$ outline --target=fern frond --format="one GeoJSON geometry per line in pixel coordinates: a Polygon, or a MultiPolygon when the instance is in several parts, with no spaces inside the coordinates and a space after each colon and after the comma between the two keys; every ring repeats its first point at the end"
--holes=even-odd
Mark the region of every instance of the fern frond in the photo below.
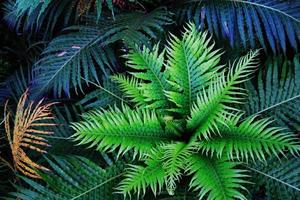
{"type": "Polygon", "coordinates": [[[194,155],[189,158],[188,164],[188,171],[190,175],[194,174],[190,183],[190,187],[196,190],[200,190],[199,193],[199,199],[217,200],[222,199],[237,199],[246,200],[245,196],[238,190],[241,189],[246,190],[241,184],[248,183],[244,179],[248,176],[245,174],[245,170],[237,169],[238,163],[212,158],[204,157],[200,155],[194,155]]]}
{"type": "Polygon", "coordinates": [[[167,49],[168,61],[166,71],[169,75],[169,81],[176,90],[167,91],[168,98],[178,106],[178,109],[173,109],[173,110],[186,115],[190,114],[190,108],[196,99],[198,94],[214,76],[217,70],[217,66],[221,55],[218,50],[213,50],[214,46],[211,42],[211,39],[207,37],[207,32],[199,32],[194,24],[189,24],[185,29],[182,40],[181,40],[175,36],[171,35],[171,39],[169,40],[167,49]]]}
{"type": "Polygon", "coordinates": [[[84,106],[84,108],[88,110],[89,109],[105,108],[111,105],[115,105],[113,104],[119,105],[122,103],[128,103],[124,97],[120,89],[117,84],[108,77],[107,78],[104,74],[102,77],[102,84],[99,84],[94,82],[88,81],[88,83],[96,87],[98,89],[96,89],[91,92],[86,94],[84,98],[80,100],[77,104],[80,105],[84,106]]]}
{"type": "Polygon", "coordinates": [[[90,147],[96,146],[98,150],[102,150],[105,151],[110,150],[112,151],[119,148],[119,154],[124,153],[131,149],[135,150],[135,154],[149,152],[153,146],[154,147],[162,142],[167,142],[176,135],[164,130],[159,118],[155,111],[148,109],[132,110],[127,106],[123,105],[121,110],[118,107],[112,108],[107,111],[97,111],[91,112],[85,115],[84,116],[85,121],[76,123],[73,123],[72,127],[76,132],[74,135],[75,140],[81,142],[78,144],[86,144],[91,143],[90,147]]]}
{"type": "Polygon", "coordinates": [[[131,166],[125,176],[126,177],[120,184],[118,188],[119,192],[125,195],[131,195],[130,192],[132,191],[137,194],[138,198],[146,193],[146,189],[149,185],[154,194],[160,193],[165,182],[165,171],[162,165],[161,160],[163,155],[163,151],[159,150],[152,150],[149,154],[149,156],[145,162],[146,166],[131,165],[131,166]]]}
{"type": "Polygon", "coordinates": [[[281,128],[274,127],[270,128],[269,127],[272,122],[268,119],[255,120],[257,117],[250,117],[244,120],[239,124],[238,124],[241,118],[241,115],[233,117],[228,121],[225,121],[226,125],[222,125],[219,127],[220,135],[215,135],[209,140],[201,140],[199,143],[200,151],[220,156],[225,155],[230,159],[246,160],[247,162],[249,157],[254,161],[258,159],[265,162],[265,155],[273,156],[272,155],[277,156],[278,153],[285,154],[284,151],[288,150],[292,153],[299,151],[299,147],[294,136],[281,128]]]}
{"type": "Polygon", "coordinates": [[[5,128],[7,135],[8,140],[10,145],[13,157],[14,165],[15,169],[32,178],[41,178],[35,170],[42,170],[49,171],[49,169],[36,163],[30,159],[28,155],[25,153],[24,149],[30,149],[37,152],[41,153],[45,153],[47,152],[40,147],[49,146],[46,139],[42,136],[51,134],[51,132],[46,130],[39,130],[42,128],[56,125],[52,123],[45,122],[45,120],[50,120],[54,118],[51,113],[50,108],[54,103],[49,103],[42,106],[43,100],[39,101],[35,106],[34,102],[30,102],[28,106],[24,106],[28,97],[28,90],[26,90],[19,100],[16,111],[14,122],[14,126],[13,130],[11,130],[9,121],[11,116],[11,112],[6,112],[5,124],[5,128]]]}
{"type": "Polygon", "coordinates": [[[267,160],[267,163],[257,163],[253,165],[247,165],[246,167],[252,172],[253,180],[256,184],[251,187],[255,189],[250,192],[255,195],[255,193],[260,187],[264,187],[266,191],[266,197],[269,199],[285,199],[290,200],[297,199],[300,193],[300,181],[299,177],[300,173],[299,169],[300,165],[300,159],[290,156],[287,156],[287,158],[282,159],[280,163],[276,157],[267,160]]]}
{"type": "Polygon", "coordinates": [[[164,154],[161,160],[163,164],[163,168],[165,171],[165,178],[166,186],[167,190],[170,195],[174,195],[176,187],[176,181],[177,183],[180,179],[182,175],[183,170],[185,169],[187,160],[189,157],[193,152],[190,146],[182,142],[176,142],[178,143],[174,143],[166,145],[162,147],[164,154]]]}
{"type": "Polygon", "coordinates": [[[230,0],[226,1],[220,0],[211,1],[207,0],[202,1],[196,0],[190,1],[189,0],[180,2],[177,15],[179,19],[195,21],[197,25],[208,28],[211,34],[213,34],[222,39],[227,39],[232,47],[256,48],[260,46],[264,48],[267,51],[271,50],[273,53],[286,52],[289,45],[297,51],[298,49],[299,38],[297,36],[300,30],[300,16],[298,11],[300,7],[300,3],[296,0],[287,1],[275,0],[271,1],[265,0],[253,0],[249,1],[245,0],[230,0]]]}
{"type": "Polygon", "coordinates": [[[18,197],[22,196],[22,199],[27,200],[39,200],[47,198],[55,200],[71,200],[80,199],[91,200],[96,199],[119,200],[123,199],[123,197],[112,192],[114,188],[119,181],[124,168],[124,163],[120,162],[106,168],[102,168],[86,158],[76,156],[62,157],[56,156],[51,159],[47,159],[52,169],[53,173],[40,173],[40,174],[47,186],[41,183],[32,180],[25,177],[20,178],[32,188],[30,189],[18,186],[18,192],[11,194],[14,196],[18,197]]]}
{"type": "Polygon", "coordinates": [[[221,73],[217,80],[211,83],[206,91],[204,90],[198,97],[196,101],[191,108],[191,114],[187,122],[187,127],[191,132],[195,131],[195,135],[202,136],[207,139],[209,138],[212,132],[218,132],[217,122],[225,124],[224,122],[228,116],[232,116],[234,112],[239,111],[228,104],[239,103],[241,102],[241,97],[244,93],[242,88],[237,85],[249,79],[249,77],[254,71],[256,67],[257,63],[256,56],[258,55],[258,51],[254,51],[243,57],[234,63],[231,67],[229,71],[227,76],[225,76],[225,72],[221,72],[221,73]]]}
{"type": "Polygon", "coordinates": [[[139,107],[144,107],[148,104],[146,102],[146,98],[144,97],[140,87],[141,83],[138,79],[132,76],[131,77],[127,77],[124,75],[117,75],[112,77],[112,80],[118,83],[120,87],[125,94],[128,99],[129,97],[131,101],[139,107]]]}
{"type": "Polygon", "coordinates": [[[164,52],[159,53],[159,45],[154,46],[152,51],[145,46],[140,50],[136,49],[135,51],[132,51],[126,56],[128,60],[127,65],[133,69],[137,70],[139,71],[130,73],[135,77],[144,81],[148,81],[150,83],[140,83],[140,86],[136,88],[143,92],[144,99],[149,103],[147,107],[155,109],[157,108],[166,107],[168,103],[164,91],[168,90],[169,86],[167,79],[166,74],[162,72],[162,70],[164,63],[164,52]]]}
{"type": "Polygon", "coordinates": [[[300,70],[299,55],[297,55],[291,60],[285,59],[281,57],[269,59],[265,64],[265,67],[260,70],[256,83],[252,83],[250,82],[246,84],[246,88],[249,92],[249,96],[248,100],[243,107],[247,115],[262,115],[275,120],[274,122],[281,126],[289,129],[292,131],[299,130],[300,116],[299,108],[300,104],[300,82],[298,77],[300,76],[300,70]]]}
{"type": "Polygon", "coordinates": [[[115,65],[115,56],[113,51],[109,48],[104,49],[94,41],[99,40],[100,31],[94,28],[81,27],[79,32],[71,33],[59,36],[52,41],[45,50],[42,55],[42,58],[34,65],[33,70],[32,92],[37,95],[47,91],[52,87],[54,94],[60,97],[63,92],[69,96],[70,96],[70,89],[73,87],[77,93],[78,88],[82,91],[82,77],[87,80],[95,80],[99,83],[98,76],[98,67],[105,75],[107,67],[113,69],[115,65]]]}

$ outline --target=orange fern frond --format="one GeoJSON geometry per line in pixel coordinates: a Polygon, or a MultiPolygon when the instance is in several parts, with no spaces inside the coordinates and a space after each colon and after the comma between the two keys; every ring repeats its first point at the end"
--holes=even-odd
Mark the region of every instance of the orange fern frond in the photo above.
{"type": "Polygon", "coordinates": [[[41,153],[46,153],[46,151],[40,148],[49,146],[46,139],[41,136],[45,135],[49,135],[53,132],[41,130],[50,126],[55,126],[56,124],[45,122],[45,120],[49,120],[54,119],[50,109],[54,103],[50,103],[42,105],[43,100],[39,101],[36,105],[32,100],[26,107],[25,104],[28,97],[28,91],[27,89],[21,97],[18,103],[14,120],[13,133],[10,127],[9,119],[12,113],[7,111],[7,102],[5,105],[5,129],[12,153],[14,164],[15,170],[19,171],[25,175],[34,178],[41,178],[37,171],[38,170],[50,171],[49,169],[36,163],[29,158],[23,149],[29,149],[41,153]]]}

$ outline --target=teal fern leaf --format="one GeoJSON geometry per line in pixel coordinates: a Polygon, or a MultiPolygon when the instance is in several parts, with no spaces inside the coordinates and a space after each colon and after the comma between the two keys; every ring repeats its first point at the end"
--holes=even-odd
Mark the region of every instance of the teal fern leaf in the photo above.
{"type": "Polygon", "coordinates": [[[300,115],[299,109],[300,101],[300,82],[298,77],[300,76],[300,70],[299,55],[297,55],[291,60],[285,59],[281,57],[269,59],[265,64],[265,68],[260,70],[256,83],[247,82],[246,87],[249,91],[249,96],[247,102],[244,106],[247,115],[261,115],[272,118],[278,125],[288,128],[292,131],[299,131],[300,115]]]}
{"type": "Polygon", "coordinates": [[[131,41],[138,43],[141,39],[145,44],[152,37],[155,30],[161,30],[163,25],[171,22],[167,10],[160,9],[148,14],[136,13],[131,13],[120,15],[112,22],[105,21],[101,22],[96,26],[89,27],[85,26],[75,27],[71,27],[67,29],[73,32],[59,36],[52,41],[44,51],[40,60],[34,65],[33,70],[32,92],[37,95],[46,92],[52,88],[54,95],[61,97],[63,93],[70,97],[70,91],[73,87],[77,93],[78,88],[82,91],[83,76],[86,83],[93,80],[98,81],[98,70],[105,74],[107,68],[113,69],[116,64],[114,53],[108,45],[119,40],[131,41]],[[143,21],[145,17],[150,20],[143,21]],[[139,19],[139,24],[135,22],[139,19]]]}
{"type": "Polygon", "coordinates": [[[43,184],[27,178],[25,177],[20,177],[23,181],[33,188],[29,189],[17,185],[18,193],[12,193],[13,196],[21,198],[25,200],[41,200],[46,198],[56,200],[85,199],[85,200],[92,199],[99,199],[104,198],[110,200],[123,199],[122,195],[113,194],[113,189],[116,183],[120,180],[124,167],[124,163],[118,163],[103,169],[99,166],[86,158],[76,156],[62,157],[56,156],[51,159],[48,159],[48,162],[53,169],[53,173],[41,174],[42,178],[47,183],[47,187],[43,184]]]}

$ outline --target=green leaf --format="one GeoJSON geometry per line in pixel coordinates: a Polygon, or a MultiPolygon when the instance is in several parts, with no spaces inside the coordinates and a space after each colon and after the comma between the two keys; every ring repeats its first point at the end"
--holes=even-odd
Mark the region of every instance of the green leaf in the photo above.
{"type": "Polygon", "coordinates": [[[244,179],[248,175],[245,175],[245,170],[236,169],[238,163],[208,157],[200,155],[194,155],[189,158],[188,164],[188,171],[190,175],[194,174],[190,183],[190,187],[196,190],[200,190],[199,195],[199,199],[217,200],[221,199],[225,200],[229,200],[238,199],[246,200],[245,196],[238,190],[240,189],[247,190],[240,184],[247,183],[244,179]]]}
{"type": "Polygon", "coordinates": [[[72,124],[73,129],[77,132],[73,136],[76,141],[80,141],[80,144],[86,144],[91,143],[90,147],[96,146],[98,150],[106,151],[108,150],[113,151],[119,148],[119,154],[124,153],[131,149],[135,150],[135,154],[149,152],[153,146],[154,147],[162,142],[167,142],[176,135],[164,130],[158,117],[155,110],[144,109],[138,110],[132,110],[127,106],[123,105],[122,109],[112,108],[107,111],[96,111],[90,112],[84,115],[84,121],[72,124]]]}
{"type": "Polygon", "coordinates": [[[272,156],[276,156],[280,153],[284,155],[286,150],[293,153],[297,153],[299,150],[299,146],[296,142],[296,138],[290,133],[286,132],[286,130],[281,128],[275,127],[269,127],[273,123],[268,119],[261,119],[255,121],[256,117],[250,117],[245,119],[239,124],[240,119],[242,115],[234,117],[232,117],[229,121],[225,121],[226,125],[222,125],[219,127],[220,135],[214,135],[211,139],[207,140],[200,140],[199,145],[200,151],[220,156],[225,155],[230,159],[244,160],[248,161],[249,157],[254,161],[257,159],[264,161],[266,160],[266,155],[272,156]]]}
{"type": "Polygon", "coordinates": [[[190,114],[190,108],[197,97],[197,96],[207,84],[215,75],[220,58],[221,55],[218,50],[213,50],[215,44],[211,44],[211,38],[207,38],[207,32],[198,32],[195,25],[189,24],[185,29],[182,40],[173,35],[168,43],[167,52],[168,60],[166,68],[166,72],[169,76],[168,79],[174,88],[174,90],[167,91],[168,98],[178,106],[178,109],[171,109],[185,115],[190,114]]]}

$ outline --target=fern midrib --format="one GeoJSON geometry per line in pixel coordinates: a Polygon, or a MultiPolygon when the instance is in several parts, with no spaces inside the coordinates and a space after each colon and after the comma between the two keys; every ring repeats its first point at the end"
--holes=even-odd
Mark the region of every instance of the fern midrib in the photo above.
{"type": "Polygon", "coordinates": [[[55,78],[65,67],[71,63],[74,58],[75,57],[79,55],[82,51],[89,47],[91,46],[89,45],[93,45],[94,41],[97,41],[98,36],[94,36],[96,37],[94,38],[86,44],[86,45],[82,47],[64,63],[55,73],[46,83],[40,90],[40,92],[45,90],[48,86],[55,78]]]}
{"type": "Polygon", "coordinates": [[[276,181],[285,185],[291,188],[300,192],[300,188],[298,188],[292,185],[277,178],[268,174],[258,170],[250,167],[246,165],[244,165],[245,167],[255,172],[265,176],[276,181]]]}
{"type": "Polygon", "coordinates": [[[218,181],[215,182],[220,186],[221,190],[221,192],[223,195],[223,199],[226,200],[227,198],[226,194],[225,194],[224,190],[221,189],[225,188],[222,181],[219,176],[219,174],[214,166],[209,159],[207,163],[208,163],[208,164],[212,169],[215,176],[218,181]]]}
{"type": "Polygon", "coordinates": [[[254,115],[258,115],[262,113],[277,107],[283,104],[287,103],[296,99],[300,97],[300,93],[299,95],[297,95],[293,97],[280,102],[264,109],[255,113],[254,115]]]}
{"type": "Polygon", "coordinates": [[[162,89],[162,91],[161,89],[162,95],[161,96],[165,97],[165,95],[163,94],[164,93],[162,92],[166,90],[163,85],[163,84],[155,72],[152,68],[153,67],[149,67],[151,66],[144,58],[144,56],[141,56],[143,61],[144,61],[144,64],[145,62],[147,67],[155,77],[159,84],[162,89]]]}
{"type": "Polygon", "coordinates": [[[70,200],[74,200],[79,198],[80,197],[81,197],[86,194],[106,184],[124,175],[126,173],[122,173],[120,174],[115,176],[101,183],[86,191],[70,199],[70,200]]]}
{"type": "Polygon", "coordinates": [[[104,91],[115,98],[118,99],[123,102],[127,104],[128,105],[130,105],[130,103],[124,99],[117,95],[111,92],[104,87],[102,87],[102,86],[91,81],[85,79],[85,78],[82,77],[80,78],[90,83],[95,86],[104,91]]]}
{"type": "Polygon", "coordinates": [[[189,67],[187,58],[186,53],[185,44],[186,43],[182,42],[183,53],[185,60],[185,64],[187,68],[188,82],[189,87],[188,96],[188,104],[187,108],[190,108],[192,103],[191,100],[192,91],[191,90],[191,84],[190,71],[190,67],[189,67]]]}
{"type": "Polygon", "coordinates": [[[296,21],[296,22],[300,23],[300,20],[282,11],[278,9],[276,9],[272,7],[257,3],[248,1],[238,0],[228,0],[226,1],[240,3],[245,4],[249,4],[255,6],[260,7],[271,10],[275,12],[277,12],[296,21]]]}

